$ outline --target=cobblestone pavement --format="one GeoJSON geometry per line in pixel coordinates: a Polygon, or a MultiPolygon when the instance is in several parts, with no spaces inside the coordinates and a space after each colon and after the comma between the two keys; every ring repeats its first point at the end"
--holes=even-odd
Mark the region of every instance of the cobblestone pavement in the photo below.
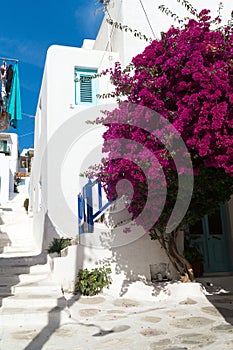
{"type": "Polygon", "coordinates": [[[12,349],[23,350],[62,350],[66,349],[73,350],[123,349],[160,350],[211,349],[226,350],[233,349],[233,293],[223,295],[219,294],[212,297],[215,306],[204,296],[200,298],[196,297],[191,297],[178,300],[148,301],[137,300],[126,298],[113,298],[105,294],[94,297],[72,297],[68,303],[65,309],[54,308],[48,316],[47,326],[37,324],[35,317],[31,322],[22,315],[22,321],[12,327],[1,325],[0,350],[12,349]],[[227,310],[227,323],[222,314],[226,315],[227,310]]]}

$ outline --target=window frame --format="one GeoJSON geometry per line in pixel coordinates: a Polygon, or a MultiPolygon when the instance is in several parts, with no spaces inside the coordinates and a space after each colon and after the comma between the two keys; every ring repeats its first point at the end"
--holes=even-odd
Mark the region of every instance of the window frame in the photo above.
{"type": "Polygon", "coordinates": [[[75,85],[75,105],[90,106],[97,105],[97,78],[91,79],[90,78],[91,84],[91,97],[92,101],[82,101],[81,98],[81,84],[80,80],[81,76],[85,76],[90,77],[97,73],[97,69],[91,68],[84,68],[76,66],[74,69],[75,85]],[[75,80],[78,79],[78,81],[75,80]]]}
{"type": "Polygon", "coordinates": [[[7,153],[8,145],[8,144],[7,140],[3,140],[5,139],[1,140],[0,141],[0,152],[3,153],[7,153]]]}

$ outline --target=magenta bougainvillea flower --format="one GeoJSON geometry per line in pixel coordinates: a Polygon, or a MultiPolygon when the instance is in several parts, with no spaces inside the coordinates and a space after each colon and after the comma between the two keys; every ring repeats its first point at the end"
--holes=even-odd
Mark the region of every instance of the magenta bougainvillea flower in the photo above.
{"type": "Polygon", "coordinates": [[[191,153],[199,155],[207,164],[217,168],[222,168],[228,173],[233,174],[233,136],[232,132],[233,122],[233,35],[231,26],[216,30],[211,30],[211,24],[209,10],[203,10],[199,15],[199,21],[191,19],[183,29],[171,27],[169,31],[163,35],[161,40],[154,40],[142,53],[132,59],[135,69],[133,74],[123,74],[120,65],[116,64],[115,69],[112,73],[111,78],[116,87],[117,96],[127,95],[128,101],[152,108],[165,117],[177,128],[191,153]]]}
{"type": "MultiPolygon", "coordinates": [[[[169,121],[176,129],[185,143],[192,160],[195,179],[195,184],[193,198],[189,212],[189,219],[194,220],[209,212],[207,208],[216,207],[220,201],[225,201],[233,191],[232,178],[233,170],[233,31],[230,25],[213,30],[209,10],[203,9],[196,19],[190,19],[183,28],[176,28],[172,26],[159,40],[155,40],[141,53],[132,59],[133,70],[125,71],[118,62],[110,72],[110,76],[115,88],[115,93],[118,98],[137,105],[146,107],[158,113],[169,121]],[[217,191],[212,188],[211,178],[218,187],[217,191]],[[192,211],[195,205],[198,210],[192,211]]],[[[153,180],[154,185],[152,193],[154,200],[151,206],[151,213],[162,208],[158,198],[158,190],[166,181],[167,193],[165,205],[166,209],[165,217],[159,219],[165,222],[174,204],[177,192],[177,174],[173,159],[165,147],[144,129],[129,125],[128,121],[133,119],[136,125],[137,120],[142,119],[149,125],[152,121],[150,112],[139,114],[135,111],[125,112],[123,103],[114,113],[108,113],[103,122],[108,128],[104,136],[104,151],[109,153],[98,169],[98,178],[103,182],[110,199],[114,198],[116,194],[116,183],[123,178],[127,179],[132,183],[134,190],[134,195],[129,209],[135,218],[144,206],[148,191],[148,177],[153,180]],[[122,149],[122,143],[119,139],[131,140],[130,144],[122,149]],[[158,163],[163,170],[165,177],[161,173],[158,163]],[[137,162],[132,162],[136,154],[137,162]],[[122,153],[129,156],[122,158],[122,153]],[[143,164],[143,171],[139,164],[143,164]],[[145,175],[146,165],[148,170],[145,175]]],[[[184,172],[188,169],[183,168],[180,172],[184,172]]],[[[218,17],[215,22],[220,22],[218,17]]]]}

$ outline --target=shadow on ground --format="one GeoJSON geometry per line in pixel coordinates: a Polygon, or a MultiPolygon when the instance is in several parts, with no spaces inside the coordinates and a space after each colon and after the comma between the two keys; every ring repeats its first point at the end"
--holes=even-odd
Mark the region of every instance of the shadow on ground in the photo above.
{"type": "Polygon", "coordinates": [[[206,296],[210,303],[213,305],[229,324],[233,325],[233,276],[220,276],[222,277],[200,278],[197,280],[202,283],[206,290],[208,294],[206,296]]]}
{"type": "MultiPolygon", "coordinates": [[[[0,230],[0,254],[4,252],[4,247],[9,246],[10,246],[12,242],[11,241],[7,233],[8,232],[5,232],[1,231],[1,227],[0,230]]],[[[1,216],[0,219],[1,221],[1,216]]]]}
{"type": "Polygon", "coordinates": [[[47,264],[47,256],[42,253],[37,256],[26,256],[27,261],[25,263],[25,257],[14,257],[10,258],[0,257],[0,308],[2,305],[2,300],[5,298],[10,297],[14,295],[13,291],[13,287],[17,285],[20,281],[19,275],[24,274],[30,274],[30,267],[34,265],[43,264],[47,264]],[[41,261],[39,263],[37,259],[39,257],[41,257],[41,261]]]}

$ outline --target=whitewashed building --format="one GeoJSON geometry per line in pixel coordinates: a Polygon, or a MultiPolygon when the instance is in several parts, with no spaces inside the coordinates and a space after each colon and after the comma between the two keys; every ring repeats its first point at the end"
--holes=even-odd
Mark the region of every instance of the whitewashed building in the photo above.
{"type": "Polygon", "coordinates": [[[14,174],[18,171],[19,153],[18,139],[18,135],[14,133],[0,133],[0,205],[8,201],[10,194],[14,192],[14,174]]]}
{"type": "MultiPolygon", "coordinates": [[[[79,234],[78,217],[78,204],[77,197],[85,182],[79,175],[93,160],[93,149],[96,153],[96,163],[100,160],[101,138],[104,128],[99,126],[88,128],[87,120],[96,118],[106,104],[114,103],[113,99],[102,100],[96,98],[96,94],[111,93],[112,87],[107,76],[80,81],[80,77],[93,75],[113,66],[115,61],[120,61],[124,67],[136,53],[140,53],[148,43],[135,37],[129,32],[121,31],[112,27],[105,20],[110,16],[113,21],[119,22],[152,38],[159,37],[161,32],[167,30],[171,25],[172,19],[158,10],[158,6],[163,4],[182,17],[188,16],[185,10],[176,2],[158,0],[154,1],[148,0],[141,1],[131,0],[111,0],[102,2],[106,3],[107,10],[96,40],[84,40],[82,48],[59,46],[52,46],[48,49],[36,115],[35,136],[35,150],[30,189],[30,206],[33,212],[34,228],[34,234],[38,247],[45,249],[54,237],[70,237],[75,238],[79,234]]],[[[149,235],[143,235],[142,229],[135,228],[136,236],[121,240],[114,247],[105,245],[106,241],[100,246],[99,234],[95,235],[95,231],[109,233],[108,227],[103,228],[103,224],[95,223],[93,233],[78,236],[80,245],[68,248],[69,254],[68,264],[63,271],[67,279],[71,279],[80,267],[92,267],[104,261],[111,262],[115,270],[115,277],[121,286],[125,280],[150,280],[150,265],[163,263],[168,264],[168,260],[157,243],[151,241],[149,235]]],[[[232,251],[226,247],[228,241],[232,242],[233,222],[228,207],[224,207],[215,218],[221,227],[220,232],[211,233],[210,226],[201,233],[199,240],[206,248],[206,243],[211,242],[203,252],[207,257],[206,268],[208,272],[232,270],[232,251]],[[208,259],[210,252],[217,259],[227,256],[222,265],[213,266],[208,259]],[[215,245],[212,237],[217,235],[222,244],[215,245]]],[[[226,1],[223,11],[223,20],[229,19],[231,10],[231,3],[226,1]]],[[[205,2],[205,8],[211,8],[216,15],[218,5],[209,0],[205,2]]],[[[202,1],[192,1],[193,6],[201,10],[203,6],[202,1]]],[[[205,229],[208,224],[208,218],[204,218],[205,222],[205,229]]],[[[62,277],[62,269],[60,265],[59,273],[62,277]]],[[[117,220],[122,221],[119,216],[117,220]]]]}

